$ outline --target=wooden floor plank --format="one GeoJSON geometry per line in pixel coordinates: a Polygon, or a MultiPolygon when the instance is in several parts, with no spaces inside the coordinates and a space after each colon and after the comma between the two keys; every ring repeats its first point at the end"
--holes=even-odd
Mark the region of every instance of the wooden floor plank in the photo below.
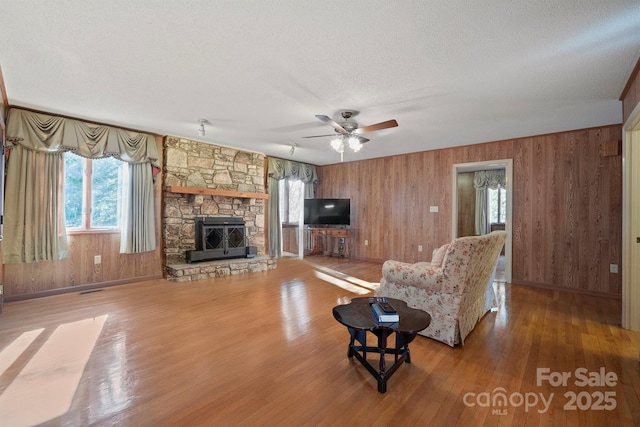
{"type": "MultiPolygon", "coordinates": [[[[5,304],[0,319],[0,369],[0,413],[0,425],[5,414],[37,420],[42,426],[63,426],[286,425],[419,425],[442,426],[507,425],[640,425],[640,365],[638,361],[638,334],[620,328],[620,301],[496,282],[499,309],[486,315],[467,338],[464,347],[453,348],[419,335],[411,345],[412,363],[401,366],[389,381],[387,394],[378,394],[376,380],[354,359],[347,359],[348,331],[332,317],[331,307],[371,291],[381,278],[381,264],[311,256],[304,260],[281,259],[276,270],[186,283],[158,280],[112,287],[89,294],[68,294],[5,304]],[[101,318],[107,317],[79,381],[70,402],[57,402],[56,396],[15,395],[13,383],[30,380],[34,388],[64,376],[64,363],[44,369],[27,379],[21,377],[27,366],[67,324],[101,318]],[[609,411],[565,410],[566,392],[615,392],[616,409],[609,411]],[[541,413],[542,405],[530,408],[510,403],[504,407],[484,404],[483,395],[493,399],[499,387],[508,395],[534,393],[554,396],[550,409],[541,413]],[[618,375],[615,387],[578,387],[574,385],[576,368],[597,372],[601,367],[618,375]],[[536,385],[538,367],[572,374],[568,386],[536,385]]],[[[66,344],[72,347],[85,337],[76,335],[66,344]]]]}

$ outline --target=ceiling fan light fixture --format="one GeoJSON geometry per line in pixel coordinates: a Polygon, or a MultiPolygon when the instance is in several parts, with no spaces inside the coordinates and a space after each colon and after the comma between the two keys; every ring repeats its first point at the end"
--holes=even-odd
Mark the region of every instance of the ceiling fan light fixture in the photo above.
{"type": "Polygon", "coordinates": [[[357,152],[362,148],[362,144],[358,138],[354,136],[352,136],[348,138],[348,140],[349,148],[355,152],[357,152]]]}
{"type": "Polygon", "coordinates": [[[344,144],[342,138],[338,137],[331,140],[331,146],[336,152],[341,153],[344,151],[344,144]]]}
{"type": "MultiPolygon", "coordinates": [[[[337,134],[330,142],[332,149],[341,154],[341,161],[345,150],[345,145],[348,145],[349,149],[354,152],[359,152],[363,144],[370,141],[368,138],[360,136],[361,134],[399,126],[397,120],[393,119],[378,123],[362,127],[356,122],[349,121],[349,118],[358,113],[357,111],[345,110],[340,114],[345,121],[341,123],[334,121],[331,117],[324,115],[315,115],[316,118],[332,126],[334,130],[337,134]]],[[[311,138],[332,136],[334,135],[316,135],[312,136],[306,136],[302,138],[311,138]]]]}

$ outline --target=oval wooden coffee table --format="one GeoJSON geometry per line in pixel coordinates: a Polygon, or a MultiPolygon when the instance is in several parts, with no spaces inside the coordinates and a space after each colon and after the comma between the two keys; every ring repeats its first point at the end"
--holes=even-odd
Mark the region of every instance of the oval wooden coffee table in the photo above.
{"type": "Polygon", "coordinates": [[[387,298],[399,314],[399,322],[391,323],[378,323],[372,311],[369,297],[352,298],[351,303],[344,305],[339,305],[333,308],[333,314],[336,320],[347,327],[350,335],[350,342],[348,348],[347,358],[355,356],[361,363],[376,379],[378,383],[378,389],[379,393],[385,393],[387,381],[403,362],[410,363],[409,343],[413,341],[417,333],[429,326],[431,319],[430,314],[417,309],[409,308],[405,302],[395,299],[387,298]],[[367,352],[379,353],[379,369],[375,369],[367,360],[367,352]],[[378,339],[377,347],[366,345],[367,331],[373,333],[378,339]],[[385,354],[394,354],[394,364],[387,369],[386,365],[385,354]],[[387,339],[392,333],[396,334],[395,347],[387,347],[387,339]]]}

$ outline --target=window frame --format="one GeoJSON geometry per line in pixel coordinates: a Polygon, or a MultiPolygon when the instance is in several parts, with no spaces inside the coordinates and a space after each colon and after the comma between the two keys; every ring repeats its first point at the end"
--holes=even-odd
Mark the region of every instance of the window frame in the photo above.
{"type": "MultiPolygon", "coordinates": [[[[78,156],[83,161],[82,186],[82,198],[81,225],[78,227],[73,227],[65,226],[67,235],[80,234],[119,234],[121,231],[121,218],[118,218],[118,225],[111,227],[91,227],[91,220],[93,195],[92,190],[93,162],[101,159],[94,159],[78,156]]],[[[70,155],[76,155],[72,153],[70,155]]]]}
{"type": "MultiPolygon", "coordinates": [[[[294,221],[291,220],[290,213],[290,188],[293,183],[296,183],[296,185],[303,185],[300,180],[283,179],[279,182],[285,181],[280,189],[279,201],[280,205],[281,216],[280,221],[283,226],[300,226],[302,219],[300,218],[294,221]]],[[[301,196],[304,201],[304,188],[301,188],[302,193],[301,196]]],[[[302,205],[300,209],[305,209],[302,205]]]]}
{"type": "Polygon", "coordinates": [[[489,188],[487,192],[487,208],[488,212],[487,215],[490,220],[491,214],[490,191],[497,191],[497,222],[488,221],[491,224],[506,224],[506,206],[503,213],[501,208],[503,196],[506,202],[506,188],[500,185],[499,185],[497,189],[493,189],[489,188]],[[500,221],[502,214],[504,214],[505,221],[500,221]],[[504,191],[504,197],[502,194],[504,191]]]}

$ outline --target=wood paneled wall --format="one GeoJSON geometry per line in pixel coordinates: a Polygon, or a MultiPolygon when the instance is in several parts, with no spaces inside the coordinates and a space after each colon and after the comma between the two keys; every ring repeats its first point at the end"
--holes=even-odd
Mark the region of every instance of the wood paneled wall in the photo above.
{"type": "Polygon", "coordinates": [[[319,167],[318,197],[343,197],[352,199],[353,252],[355,258],[370,260],[394,259],[409,262],[429,260],[433,249],[451,240],[453,164],[504,159],[514,159],[513,206],[513,282],[620,297],[621,293],[621,274],[609,273],[609,264],[621,264],[621,156],[602,156],[603,143],[621,138],[621,125],[615,125],[567,132],[395,156],[319,167]],[[429,213],[429,206],[438,205],[439,213],[429,213]],[[369,246],[364,246],[364,239],[369,239],[369,246]],[[423,252],[418,252],[418,245],[423,245],[423,252]]]}
{"type": "Polygon", "coordinates": [[[33,294],[39,296],[58,293],[62,288],[96,284],[102,286],[112,284],[118,284],[147,279],[162,277],[161,255],[160,250],[139,254],[119,254],[120,238],[119,233],[102,233],[98,234],[74,234],[69,236],[69,257],[59,261],[49,261],[26,264],[5,264],[5,297],[9,299],[19,299],[33,294]],[[94,255],[102,255],[102,264],[94,265],[94,255]]]}
{"type": "Polygon", "coordinates": [[[597,292],[621,296],[621,275],[608,272],[611,264],[620,264],[622,241],[622,167],[621,156],[601,156],[603,142],[621,139],[621,126],[613,126],[519,140],[514,149],[514,197],[513,252],[514,280],[523,283],[543,284],[578,290],[597,292]]]}
{"type": "MultiPolygon", "coordinates": [[[[70,287],[84,289],[162,277],[163,272],[162,255],[163,242],[161,232],[161,202],[162,174],[157,174],[154,186],[156,209],[156,228],[157,250],[139,254],[120,254],[120,233],[92,233],[72,234],[68,236],[69,248],[69,257],[59,261],[50,261],[22,264],[4,264],[4,282],[5,300],[13,300],[59,293],[70,287]],[[100,265],[94,265],[94,255],[101,255],[102,261],[100,265]]],[[[158,152],[162,158],[162,137],[156,137],[158,152]]]]}
{"type": "Polygon", "coordinates": [[[474,172],[464,172],[457,175],[457,183],[458,199],[457,203],[458,209],[458,237],[469,236],[475,235],[475,219],[476,197],[476,190],[474,186],[474,172]]]}
{"type": "Polygon", "coordinates": [[[298,246],[298,225],[282,225],[282,239],[283,251],[288,252],[294,254],[298,254],[299,249],[298,246]]]}

